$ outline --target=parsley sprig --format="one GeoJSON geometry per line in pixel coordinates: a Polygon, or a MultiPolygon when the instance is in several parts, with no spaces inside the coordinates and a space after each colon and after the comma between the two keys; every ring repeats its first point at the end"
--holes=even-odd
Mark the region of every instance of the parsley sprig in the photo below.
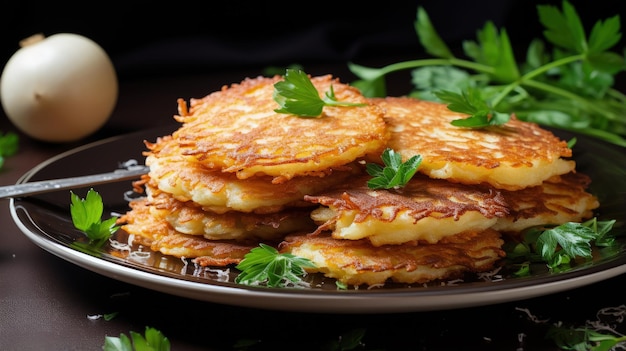
{"type": "Polygon", "coordinates": [[[159,330],[151,327],[146,327],[144,335],[133,331],[130,332],[130,337],[122,333],[119,337],[114,337],[106,336],[103,348],[104,351],[170,351],[171,346],[169,339],[162,334],[159,330]]]}
{"type": "Polygon", "coordinates": [[[18,145],[19,139],[18,135],[12,132],[8,132],[3,135],[0,132],[0,169],[4,165],[4,161],[5,157],[11,156],[17,153],[18,149],[18,145]]]}
{"type": "Polygon", "coordinates": [[[330,90],[324,93],[324,97],[320,98],[319,93],[308,76],[304,71],[297,69],[287,69],[283,80],[274,84],[274,92],[273,97],[280,107],[274,111],[280,113],[291,114],[305,118],[313,118],[321,116],[324,106],[342,106],[347,107],[364,106],[367,104],[361,103],[355,103],[338,101],[334,93],[333,86],[330,86],[330,90]]]}
{"type": "Polygon", "coordinates": [[[119,228],[116,224],[117,217],[112,217],[106,220],[102,221],[104,207],[101,195],[91,188],[87,193],[86,197],[82,199],[71,190],[71,199],[70,210],[72,221],[75,227],[85,233],[89,240],[89,245],[96,248],[101,247],[119,228]]]}
{"type": "Polygon", "coordinates": [[[264,284],[269,287],[286,287],[289,285],[297,285],[303,282],[302,277],[306,275],[305,267],[315,267],[314,263],[305,258],[299,257],[289,253],[279,253],[277,249],[266,244],[261,243],[258,247],[253,248],[236,267],[240,271],[239,275],[234,279],[236,283],[248,285],[260,285],[264,284]]]}
{"type": "Polygon", "coordinates": [[[613,350],[616,345],[626,343],[626,336],[619,336],[607,333],[601,333],[595,330],[588,328],[570,328],[559,326],[553,326],[548,331],[546,337],[553,340],[559,349],[566,350],[578,350],[601,351],[606,351],[613,350]]]}
{"type": "Polygon", "coordinates": [[[387,147],[382,154],[382,159],[385,167],[375,163],[367,163],[366,170],[373,178],[369,180],[367,184],[370,189],[386,189],[399,188],[405,186],[414,175],[418,169],[422,159],[421,155],[415,155],[405,162],[402,162],[402,155],[387,147]]]}
{"type": "Polygon", "coordinates": [[[451,124],[459,127],[478,128],[482,128],[493,125],[502,125],[509,121],[510,115],[505,113],[501,113],[493,109],[485,100],[480,97],[480,92],[474,88],[470,88],[466,91],[458,94],[450,91],[441,91],[435,93],[440,99],[449,103],[448,108],[453,111],[457,112],[471,114],[469,118],[453,120],[451,124]]]}
{"type": "Polygon", "coordinates": [[[590,259],[592,255],[592,246],[607,247],[614,244],[615,238],[609,234],[616,220],[600,221],[594,218],[582,223],[568,222],[551,228],[539,227],[530,228],[523,233],[523,240],[517,243],[509,242],[504,246],[507,253],[507,258],[514,262],[523,261],[518,275],[524,275],[528,273],[528,264],[535,262],[545,262],[550,269],[555,270],[568,268],[572,260],[577,258],[590,259]]]}
{"type": "Polygon", "coordinates": [[[395,63],[381,68],[373,68],[349,63],[349,69],[360,79],[352,83],[368,97],[386,96],[385,76],[396,71],[411,70],[414,88],[411,96],[455,105],[455,110],[470,115],[463,127],[481,127],[505,121],[501,114],[514,114],[520,119],[595,137],[622,146],[626,146],[626,95],[613,88],[615,75],[626,70],[624,58],[616,52],[609,51],[621,40],[619,15],[597,21],[588,35],[574,7],[564,0],[562,10],[550,5],[537,5],[539,21],[545,28],[543,39],[536,38],[528,46],[525,62],[517,63],[506,29],[499,30],[490,20],[478,31],[476,41],[465,41],[462,48],[467,58],[456,57],[437,32],[424,8],[418,6],[415,28],[420,41],[426,52],[434,57],[395,63]]]}

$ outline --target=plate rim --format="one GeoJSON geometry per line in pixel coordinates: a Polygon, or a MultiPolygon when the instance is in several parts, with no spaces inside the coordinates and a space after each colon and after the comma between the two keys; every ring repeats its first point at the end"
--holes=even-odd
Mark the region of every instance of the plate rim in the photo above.
{"type": "MultiPolygon", "coordinates": [[[[402,289],[392,290],[332,290],[310,290],[243,286],[239,287],[216,285],[209,282],[198,282],[170,277],[119,264],[113,261],[92,256],[45,238],[43,229],[40,233],[32,232],[22,221],[18,212],[20,199],[12,198],[8,200],[12,218],[22,233],[42,249],[66,261],[101,275],[131,284],[173,295],[209,302],[244,307],[299,312],[322,313],[392,313],[442,310],[489,305],[520,300],[547,295],[588,285],[626,273],[626,253],[605,263],[544,277],[529,277],[540,283],[529,283],[521,279],[498,286],[499,281],[479,282],[480,286],[468,287],[446,286],[443,290],[436,287],[417,290],[402,289]]],[[[87,151],[101,145],[113,145],[116,140],[134,138],[172,128],[172,126],[166,125],[110,137],[85,144],[71,149],[49,158],[35,166],[20,177],[16,184],[25,183],[43,169],[68,156],[87,151]]]]}

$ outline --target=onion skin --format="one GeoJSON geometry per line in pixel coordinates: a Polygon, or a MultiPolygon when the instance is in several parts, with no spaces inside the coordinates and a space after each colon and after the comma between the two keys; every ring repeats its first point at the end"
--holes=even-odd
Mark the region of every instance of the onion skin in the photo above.
{"type": "Polygon", "coordinates": [[[95,132],[105,124],[114,110],[118,96],[118,80],[113,64],[104,50],[92,40],[80,35],[68,33],[60,33],[46,37],[36,35],[22,41],[22,46],[6,63],[0,79],[0,98],[4,111],[13,124],[25,134],[37,140],[57,143],[77,141],[95,132]]]}

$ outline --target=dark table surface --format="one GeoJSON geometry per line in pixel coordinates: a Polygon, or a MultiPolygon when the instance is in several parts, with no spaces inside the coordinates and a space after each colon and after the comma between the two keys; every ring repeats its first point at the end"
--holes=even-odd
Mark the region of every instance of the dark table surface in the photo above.
{"type": "MultiPolygon", "coordinates": [[[[106,336],[143,332],[146,325],[158,329],[168,337],[174,350],[233,350],[239,340],[258,340],[257,344],[249,350],[324,350],[323,344],[338,340],[352,330],[365,329],[362,350],[557,350],[556,344],[545,336],[548,328],[555,324],[578,327],[597,320],[620,331],[626,333],[626,327],[619,317],[602,314],[609,309],[623,312],[626,302],[623,288],[626,284],[626,274],[565,292],[511,302],[449,310],[384,314],[324,314],[275,311],[216,304],[169,295],[108,278],[72,264],[41,249],[22,234],[10,216],[8,200],[0,200],[0,350],[101,350],[106,336]],[[117,316],[110,320],[91,317],[115,312],[117,316]]],[[[19,153],[7,159],[0,173],[0,185],[14,184],[23,174],[43,161],[60,153],[95,140],[172,123],[177,98],[201,97],[227,84],[261,74],[261,66],[252,66],[244,59],[236,65],[223,65],[227,68],[193,72],[194,68],[173,70],[163,74],[133,74],[142,62],[132,53],[115,62],[124,62],[126,68],[120,67],[120,92],[117,106],[111,118],[101,131],[83,140],[68,144],[53,144],[38,142],[21,135],[19,153]]],[[[306,70],[313,75],[328,73],[352,79],[344,63],[344,56],[340,55],[332,63],[308,64],[306,70]]],[[[0,118],[0,132],[17,131],[3,114],[0,118]]],[[[406,91],[407,80],[402,80],[395,86],[398,92],[406,91]]],[[[267,56],[264,66],[273,59],[267,56]]]]}

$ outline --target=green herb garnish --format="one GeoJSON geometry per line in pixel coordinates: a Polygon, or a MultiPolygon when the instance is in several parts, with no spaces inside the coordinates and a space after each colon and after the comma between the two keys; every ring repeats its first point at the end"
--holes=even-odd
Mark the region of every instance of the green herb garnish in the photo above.
{"type": "Polygon", "coordinates": [[[399,188],[405,186],[414,175],[422,161],[421,155],[415,155],[405,162],[402,162],[402,156],[391,149],[387,148],[382,155],[382,159],[385,166],[384,169],[381,165],[374,163],[367,163],[366,168],[369,175],[374,177],[367,182],[368,187],[372,189],[384,189],[399,188]]]}
{"type": "Polygon", "coordinates": [[[71,191],[71,199],[70,210],[73,224],[78,229],[85,233],[89,240],[89,245],[97,248],[102,246],[110,237],[114,233],[120,228],[116,224],[117,217],[112,217],[104,221],[101,220],[104,208],[102,198],[98,192],[90,189],[84,199],[82,199],[71,191]]]}
{"type": "Polygon", "coordinates": [[[572,260],[577,258],[590,259],[592,255],[592,244],[599,246],[610,246],[614,244],[615,237],[608,235],[616,220],[600,221],[594,218],[582,223],[569,222],[551,228],[537,227],[526,230],[523,235],[523,241],[518,243],[506,243],[507,258],[513,261],[523,260],[522,269],[528,270],[528,264],[532,262],[545,262],[550,269],[555,270],[567,268],[572,260]]]}
{"type": "Polygon", "coordinates": [[[109,321],[115,318],[120,313],[118,312],[111,312],[113,313],[108,313],[103,315],[103,317],[105,321],[109,321]]]}
{"type": "Polygon", "coordinates": [[[337,290],[347,290],[348,287],[347,284],[344,283],[338,280],[336,280],[335,283],[337,290]]]}
{"type": "Polygon", "coordinates": [[[618,336],[605,333],[601,333],[592,329],[586,328],[568,328],[560,326],[552,326],[547,332],[546,337],[553,340],[559,349],[564,350],[607,351],[612,350],[619,344],[626,342],[626,336],[618,336]]]}
{"type": "Polygon", "coordinates": [[[462,48],[467,58],[457,58],[436,31],[424,9],[418,6],[415,29],[421,44],[432,58],[400,62],[380,68],[372,68],[349,63],[349,68],[359,79],[353,83],[366,97],[386,97],[385,76],[396,71],[411,70],[414,88],[410,95],[421,99],[439,101],[453,105],[456,111],[470,114],[467,121],[454,121],[454,125],[477,128],[504,122],[506,115],[515,114],[519,119],[595,137],[622,146],[626,146],[626,95],[613,88],[616,74],[626,70],[622,53],[608,51],[621,40],[619,15],[596,22],[588,36],[574,7],[564,0],[562,10],[550,5],[537,5],[539,20],[545,29],[543,39],[536,38],[529,44],[525,62],[517,63],[506,30],[498,30],[492,22],[488,22],[477,33],[476,41],[465,41],[462,48]]]}
{"type": "Polygon", "coordinates": [[[4,157],[11,156],[17,153],[19,139],[18,135],[12,132],[9,132],[5,134],[0,133],[0,169],[4,164],[4,157]]]}
{"type": "Polygon", "coordinates": [[[274,111],[278,113],[292,114],[300,117],[311,118],[319,117],[322,113],[324,106],[342,106],[347,107],[364,106],[367,104],[361,103],[340,102],[336,99],[332,84],[329,91],[325,92],[324,99],[320,98],[319,93],[305,72],[298,69],[287,69],[283,80],[274,84],[275,89],[273,96],[274,100],[279,104],[280,108],[274,111]]]}
{"type": "Polygon", "coordinates": [[[130,334],[130,338],[126,335],[122,333],[119,337],[112,337],[106,336],[103,348],[104,351],[170,351],[171,346],[168,338],[164,336],[161,332],[151,327],[146,327],[145,332],[145,337],[139,333],[131,331],[130,334]]]}
{"type": "Polygon", "coordinates": [[[363,342],[366,333],[366,329],[362,328],[355,328],[357,329],[350,330],[344,333],[336,340],[331,341],[324,345],[324,350],[333,351],[340,351],[357,350],[363,348],[365,344],[363,342]]]}
{"type": "Polygon", "coordinates": [[[282,66],[271,66],[265,67],[262,71],[263,76],[270,77],[281,75],[285,74],[286,70],[286,68],[291,69],[298,70],[302,70],[303,68],[301,64],[299,64],[293,63],[295,64],[291,64],[286,67],[282,66]]]}
{"type": "Polygon", "coordinates": [[[458,93],[450,91],[445,91],[435,92],[435,95],[444,101],[448,102],[448,108],[453,111],[470,115],[469,118],[453,120],[451,124],[459,127],[478,128],[482,128],[493,125],[502,125],[509,121],[511,115],[498,112],[488,105],[486,101],[481,97],[478,90],[471,88],[464,92],[458,93]]]}
{"type": "Polygon", "coordinates": [[[290,284],[297,285],[302,283],[302,277],[306,275],[305,267],[316,267],[310,260],[287,253],[280,253],[274,248],[268,245],[261,243],[259,247],[253,248],[236,267],[240,272],[234,282],[247,285],[260,285],[264,284],[269,287],[285,287],[290,284]]]}

